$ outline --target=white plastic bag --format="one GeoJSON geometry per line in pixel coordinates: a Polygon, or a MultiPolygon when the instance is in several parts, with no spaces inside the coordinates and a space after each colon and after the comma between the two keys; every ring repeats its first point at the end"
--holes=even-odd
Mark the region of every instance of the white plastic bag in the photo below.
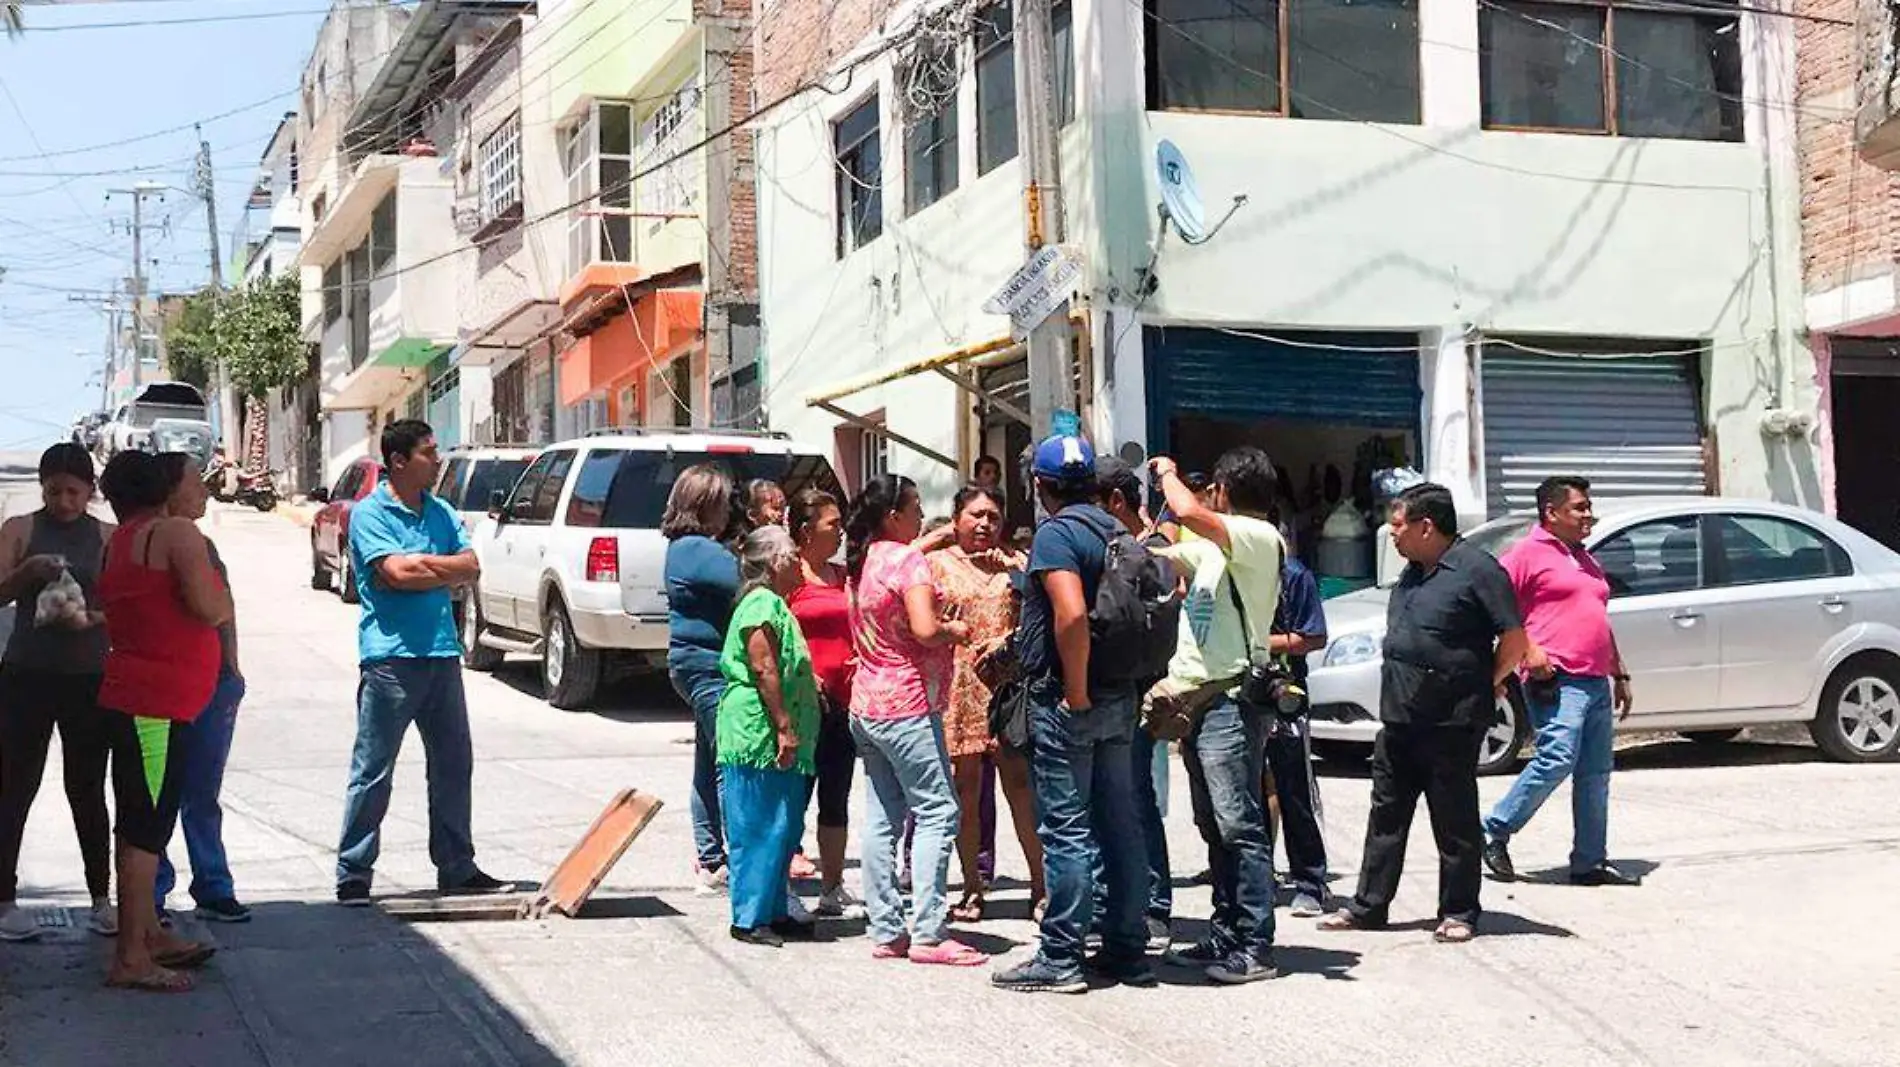
{"type": "Polygon", "coordinates": [[[86,616],[87,606],[84,591],[68,569],[62,567],[59,576],[45,586],[37,598],[35,620],[37,627],[61,623],[73,624],[83,622],[86,616]]]}

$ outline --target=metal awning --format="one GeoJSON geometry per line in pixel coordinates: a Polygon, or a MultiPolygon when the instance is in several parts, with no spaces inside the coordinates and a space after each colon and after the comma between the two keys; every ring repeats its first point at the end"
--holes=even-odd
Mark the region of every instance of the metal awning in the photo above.
{"type": "Polygon", "coordinates": [[[530,0],[421,0],[412,10],[393,49],[384,59],[370,85],[351,112],[346,138],[352,151],[361,152],[381,139],[393,147],[396,133],[404,119],[423,104],[431,72],[447,63],[451,75],[454,62],[452,28],[461,16],[519,16],[532,7],[530,0]]]}

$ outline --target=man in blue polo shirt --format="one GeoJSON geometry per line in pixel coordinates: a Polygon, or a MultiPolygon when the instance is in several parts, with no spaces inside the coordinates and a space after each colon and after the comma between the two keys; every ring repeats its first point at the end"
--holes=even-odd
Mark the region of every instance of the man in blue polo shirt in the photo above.
{"type": "Polygon", "coordinates": [[[347,906],[367,906],[380,842],[379,828],[388,807],[395,764],[408,726],[414,722],[421,737],[427,763],[430,853],[442,892],[492,892],[511,888],[475,866],[471,827],[472,752],[461,672],[460,645],[450,589],[475,582],[480,568],[456,513],[430,491],[441,465],[431,426],[417,419],[392,422],[380,436],[387,477],[351,510],[348,548],[361,602],[357,726],[337,867],[337,902],[347,906]]]}

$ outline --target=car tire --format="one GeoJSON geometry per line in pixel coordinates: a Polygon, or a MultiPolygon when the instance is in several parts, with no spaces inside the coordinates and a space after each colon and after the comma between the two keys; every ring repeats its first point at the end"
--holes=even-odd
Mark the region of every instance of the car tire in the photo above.
{"type": "Polygon", "coordinates": [[[1842,762],[1871,762],[1891,760],[1900,749],[1900,672],[1886,659],[1864,655],[1850,660],[1835,670],[1823,689],[1818,713],[1809,728],[1816,745],[1831,759],[1842,762]]]}
{"type": "Polygon", "coordinates": [[[313,536],[311,548],[312,566],[311,587],[315,590],[326,592],[330,591],[332,587],[332,575],[330,569],[323,559],[320,551],[313,536]]]}
{"type": "Polygon", "coordinates": [[[546,699],[550,705],[563,710],[580,710],[592,703],[601,678],[602,658],[598,650],[586,649],[579,644],[564,606],[557,600],[549,608],[543,623],[542,677],[546,699]]]}
{"type": "Polygon", "coordinates": [[[1482,777],[1507,773],[1513,769],[1529,737],[1529,719],[1518,682],[1513,680],[1507,684],[1505,696],[1497,703],[1498,718],[1494,720],[1481,743],[1476,773],[1482,777]]]}
{"type": "Polygon", "coordinates": [[[1699,745],[1720,745],[1734,740],[1740,736],[1742,732],[1741,728],[1726,729],[1683,731],[1680,736],[1699,745]]]}
{"type": "Polygon", "coordinates": [[[478,640],[485,626],[485,620],[482,615],[478,589],[470,588],[463,595],[458,616],[463,650],[462,659],[465,667],[476,672],[490,672],[499,667],[506,655],[499,650],[481,645],[478,640]]]}
{"type": "Polygon", "coordinates": [[[1370,758],[1372,746],[1349,741],[1313,739],[1310,743],[1312,754],[1323,762],[1344,767],[1362,767],[1370,758]]]}
{"type": "Polygon", "coordinates": [[[346,554],[340,564],[338,592],[343,604],[354,605],[359,603],[360,598],[356,583],[352,564],[346,554]]]}

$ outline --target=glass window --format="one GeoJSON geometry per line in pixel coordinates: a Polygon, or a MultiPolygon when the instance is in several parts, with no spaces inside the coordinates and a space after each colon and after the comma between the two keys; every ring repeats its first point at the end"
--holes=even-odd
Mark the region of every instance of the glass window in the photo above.
{"type": "MultiPolygon", "coordinates": [[[[841,497],[841,490],[830,466],[822,457],[737,453],[633,451],[617,454],[623,457],[615,472],[600,526],[619,529],[658,529],[668,496],[678,474],[699,463],[712,463],[725,469],[737,487],[754,478],[765,478],[778,483],[789,498],[804,488],[815,486],[841,497]]],[[[734,515],[743,515],[743,508],[735,504],[734,515]]]]}
{"type": "Polygon", "coordinates": [[[446,503],[453,509],[461,510],[463,506],[460,491],[462,479],[467,472],[468,461],[458,456],[445,463],[433,491],[435,495],[446,503]]]}
{"type": "Polygon", "coordinates": [[[1486,523],[1473,531],[1465,538],[1469,543],[1495,557],[1500,558],[1530,532],[1535,520],[1523,517],[1509,517],[1486,523]]]}
{"type": "Polygon", "coordinates": [[[577,527],[601,527],[606,512],[607,502],[617,472],[626,453],[619,450],[595,450],[588,454],[575,478],[564,520],[566,525],[577,527]]]}
{"type": "Polygon", "coordinates": [[[322,305],[323,323],[326,328],[335,323],[343,316],[344,296],[343,259],[339,258],[326,266],[323,271],[322,280],[322,305]]]}
{"type": "Polygon", "coordinates": [[[484,140],[480,149],[482,186],[482,218],[490,223],[521,204],[520,122],[517,115],[510,118],[484,140]]]}
{"type": "Polygon", "coordinates": [[[1288,113],[1295,118],[1338,119],[1414,124],[1421,122],[1419,0],[1299,0],[1288,7],[1288,113]]]}
{"type": "Polygon", "coordinates": [[[552,523],[557,504],[575,455],[572,450],[562,450],[548,454],[549,463],[542,479],[535,487],[533,497],[529,500],[528,513],[522,520],[539,524],[552,523]]]}
{"type": "Polygon", "coordinates": [[[508,491],[518,480],[529,464],[526,459],[487,459],[473,462],[470,466],[467,483],[462,495],[461,510],[484,511],[488,509],[495,493],[508,491]]]}
{"type": "Polygon", "coordinates": [[[1156,110],[1199,110],[1283,113],[1280,74],[1280,24],[1278,0],[1149,0],[1148,41],[1149,107],[1156,110]]]}
{"type": "Polygon", "coordinates": [[[911,125],[906,133],[907,210],[911,213],[920,211],[955,190],[958,184],[958,110],[954,95],[950,95],[947,104],[934,114],[911,125]]]}
{"type": "Polygon", "coordinates": [[[697,139],[701,96],[696,75],[664,100],[639,127],[638,145],[634,153],[637,170],[643,175],[637,180],[639,211],[654,216],[690,213],[698,201],[701,159],[698,152],[686,153],[687,146],[697,139]]]}
{"type": "Polygon", "coordinates": [[[532,503],[554,460],[554,453],[544,453],[528,468],[514,486],[506,504],[505,513],[514,521],[527,521],[532,513],[532,503]]]}
{"type": "Polygon", "coordinates": [[[1738,585],[1793,581],[1846,576],[1853,573],[1851,559],[1839,545],[1805,524],[1766,516],[1724,515],[1715,520],[1721,571],[1719,585],[1738,585]]]}
{"type": "Polygon", "coordinates": [[[1481,90],[1484,126],[1608,133],[1616,135],[1734,141],[1742,140],[1739,14],[1719,9],[1734,6],[1734,0],[1713,0],[1693,8],[1682,5],[1609,4],[1600,0],[1554,3],[1525,0],[1488,0],[1480,7],[1481,90]]]}
{"type": "Polygon", "coordinates": [[[1609,537],[1594,547],[1593,553],[1605,572],[1613,597],[1651,595],[1692,590],[1703,586],[1703,572],[1698,519],[1692,515],[1643,523],[1609,537]]]}
{"type": "Polygon", "coordinates": [[[370,271],[378,272],[395,259],[397,240],[397,193],[393,190],[384,196],[374,209],[372,214],[369,247],[370,271]]]}
{"type": "MultiPolygon", "coordinates": [[[[975,18],[974,44],[978,123],[978,175],[985,174],[1018,155],[1017,107],[1013,34],[1013,5],[1007,0],[980,9],[975,18]]],[[[1070,5],[1065,2],[1052,6],[1051,21],[1055,67],[1053,74],[1058,126],[1066,126],[1075,116],[1073,17],[1070,5]]]]}
{"type": "Polygon", "coordinates": [[[880,236],[882,227],[880,117],[878,96],[874,93],[836,123],[833,130],[836,169],[837,217],[836,252],[840,258],[880,236]]]}

